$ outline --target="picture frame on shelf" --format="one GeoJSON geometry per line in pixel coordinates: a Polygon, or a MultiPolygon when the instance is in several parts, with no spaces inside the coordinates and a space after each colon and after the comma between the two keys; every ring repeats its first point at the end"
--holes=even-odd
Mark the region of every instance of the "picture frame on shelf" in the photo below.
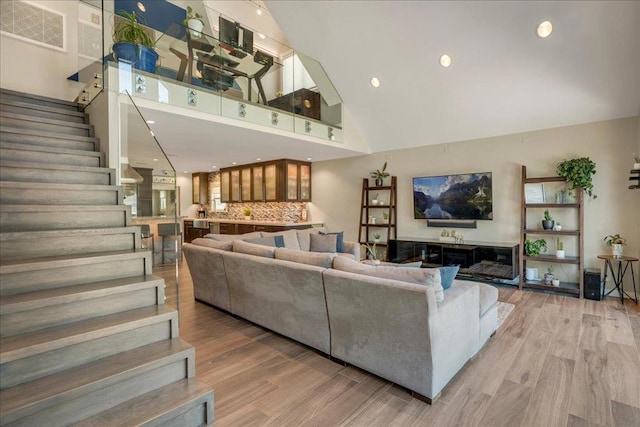
{"type": "Polygon", "coordinates": [[[525,203],[529,204],[544,203],[546,201],[544,189],[544,183],[526,183],[525,186],[525,203]]]}

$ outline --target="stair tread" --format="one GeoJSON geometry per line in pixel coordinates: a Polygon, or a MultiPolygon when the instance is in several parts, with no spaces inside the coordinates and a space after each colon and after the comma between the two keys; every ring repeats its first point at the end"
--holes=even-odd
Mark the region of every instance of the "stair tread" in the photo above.
{"type": "Polygon", "coordinates": [[[137,328],[173,318],[178,314],[175,309],[162,305],[144,307],[54,327],[43,329],[14,336],[0,338],[0,363],[4,364],[17,359],[33,356],[45,352],[62,348],[101,337],[113,335],[119,332],[137,328]]]}
{"type": "Polygon", "coordinates": [[[11,112],[4,111],[0,111],[0,118],[4,117],[13,119],[22,120],[29,122],[37,122],[38,124],[42,124],[55,125],[69,128],[73,128],[90,130],[93,126],[88,124],[82,123],[76,123],[63,120],[59,120],[50,118],[38,117],[26,114],[15,113],[11,112]]]}
{"type": "Polygon", "coordinates": [[[62,133],[47,131],[11,126],[0,124],[0,132],[15,133],[53,138],[68,140],[71,140],[87,142],[97,142],[99,138],[95,137],[76,135],[69,135],[62,133]]]}
{"type": "Polygon", "coordinates": [[[170,416],[171,412],[178,408],[193,402],[213,400],[213,391],[211,387],[199,381],[195,378],[187,378],[168,385],[126,402],[81,421],[76,425],[89,426],[97,426],[108,425],[112,427],[126,427],[134,425],[143,425],[166,416],[170,416]]]}
{"type": "Polygon", "coordinates": [[[0,158],[0,167],[11,167],[29,169],[42,169],[53,170],[76,171],[86,172],[105,173],[115,173],[115,169],[103,167],[85,166],[50,164],[46,164],[31,162],[24,162],[1,160],[0,158]]]}
{"type": "Polygon", "coordinates": [[[79,190],[102,191],[115,191],[121,189],[121,186],[101,184],[93,185],[95,184],[83,184],[51,183],[28,182],[20,181],[0,181],[0,189],[3,188],[38,189],[59,190],[75,191],[79,190]]]}
{"type": "MultiPolygon", "coordinates": [[[[47,207],[47,212],[81,211],[124,211],[131,207],[127,205],[51,205],[47,207]]],[[[42,205],[3,205],[2,208],[3,212],[19,212],[35,210],[41,212],[43,209],[42,205]]]]}
{"type": "Polygon", "coordinates": [[[3,314],[7,314],[30,309],[35,309],[51,305],[56,305],[72,297],[74,301],[92,298],[117,292],[121,292],[129,288],[134,287],[138,289],[157,286],[164,283],[164,279],[160,277],[152,275],[137,276],[90,283],[86,284],[30,292],[0,297],[0,306],[3,314]]]}
{"type": "Polygon", "coordinates": [[[81,236],[94,237],[100,235],[135,233],[139,231],[139,226],[130,226],[126,227],[115,227],[93,228],[64,229],[56,230],[27,231],[13,232],[0,232],[0,243],[14,240],[35,239],[51,237],[81,236]]]}
{"type": "Polygon", "coordinates": [[[15,91],[10,89],[0,88],[0,95],[5,94],[10,95],[17,96],[28,99],[33,99],[45,101],[78,108],[79,104],[75,102],[53,98],[31,93],[15,91]]]}
{"type": "Polygon", "coordinates": [[[4,142],[0,141],[0,148],[5,148],[9,149],[30,151],[39,152],[61,154],[66,154],[99,158],[102,156],[100,152],[94,151],[72,149],[49,146],[26,144],[11,142],[4,142]]]}
{"type": "Polygon", "coordinates": [[[119,259],[128,259],[135,257],[143,258],[148,255],[148,251],[138,251],[130,249],[128,250],[93,253],[89,253],[81,255],[66,255],[42,258],[23,260],[5,261],[0,266],[0,275],[25,271],[33,271],[59,267],[75,265],[82,265],[93,264],[99,261],[115,261],[119,259]]]}
{"type": "Polygon", "coordinates": [[[11,106],[31,109],[49,112],[52,113],[66,115],[76,117],[84,117],[85,113],[84,112],[61,109],[33,103],[16,101],[15,100],[1,99],[0,97],[0,104],[11,106]]]}
{"type": "MultiPolygon", "coordinates": [[[[157,342],[101,359],[70,369],[0,391],[0,399],[3,403],[3,415],[27,406],[41,405],[51,399],[59,400],[64,393],[69,398],[79,397],[96,389],[102,384],[116,382],[119,378],[132,376],[131,372],[144,367],[150,368],[156,365],[161,365],[164,360],[184,357],[193,351],[193,347],[178,337],[157,342]]],[[[37,408],[36,412],[41,410],[46,408],[37,408]]],[[[49,401],[49,406],[56,403],[49,401]]]]}

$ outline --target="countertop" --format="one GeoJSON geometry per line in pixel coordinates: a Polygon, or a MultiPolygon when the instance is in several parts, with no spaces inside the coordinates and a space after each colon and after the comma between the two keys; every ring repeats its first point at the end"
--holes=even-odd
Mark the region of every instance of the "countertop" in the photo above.
{"type": "MultiPolygon", "coordinates": [[[[286,222],[278,221],[268,221],[236,219],[214,218],[205,218],[210,223],[232,223],[237,224],[260,225],[287,226],[308,225],[312,226],[317,225],[321,226],[324,223],[320,221],[286,222]]],[[[201,220],[205,220],[202,218],[182,218],[188,221],[201,220]]]]}

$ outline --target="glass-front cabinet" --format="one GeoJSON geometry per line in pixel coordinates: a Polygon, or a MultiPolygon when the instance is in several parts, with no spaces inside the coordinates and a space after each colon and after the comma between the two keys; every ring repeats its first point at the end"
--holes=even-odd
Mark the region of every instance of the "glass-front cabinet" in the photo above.
{"type": "Polygon", "coordinates": [[[278,201],[311,201],[311,163],[284,159],[273,161],[239,166],[221,170],[221,196],[223,202],[278,201]],[[229,197],[224,196],[229,193],[229,197]]]}

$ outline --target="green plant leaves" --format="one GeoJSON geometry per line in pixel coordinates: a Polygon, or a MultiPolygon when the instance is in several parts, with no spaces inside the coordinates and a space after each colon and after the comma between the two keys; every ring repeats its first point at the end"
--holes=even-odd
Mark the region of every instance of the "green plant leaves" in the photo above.
{"type": "Polygon", "coordinates": [[[578,188],[582,188],[586,194],[595,199],[598,196],[593,194],[593,189],[592,178],[596,171],[596,164],[587,157],[583,157],[564,161],[558,164],[556,170],[559,176],[565,179],[569,185],[569,191],[578,188]]]}

